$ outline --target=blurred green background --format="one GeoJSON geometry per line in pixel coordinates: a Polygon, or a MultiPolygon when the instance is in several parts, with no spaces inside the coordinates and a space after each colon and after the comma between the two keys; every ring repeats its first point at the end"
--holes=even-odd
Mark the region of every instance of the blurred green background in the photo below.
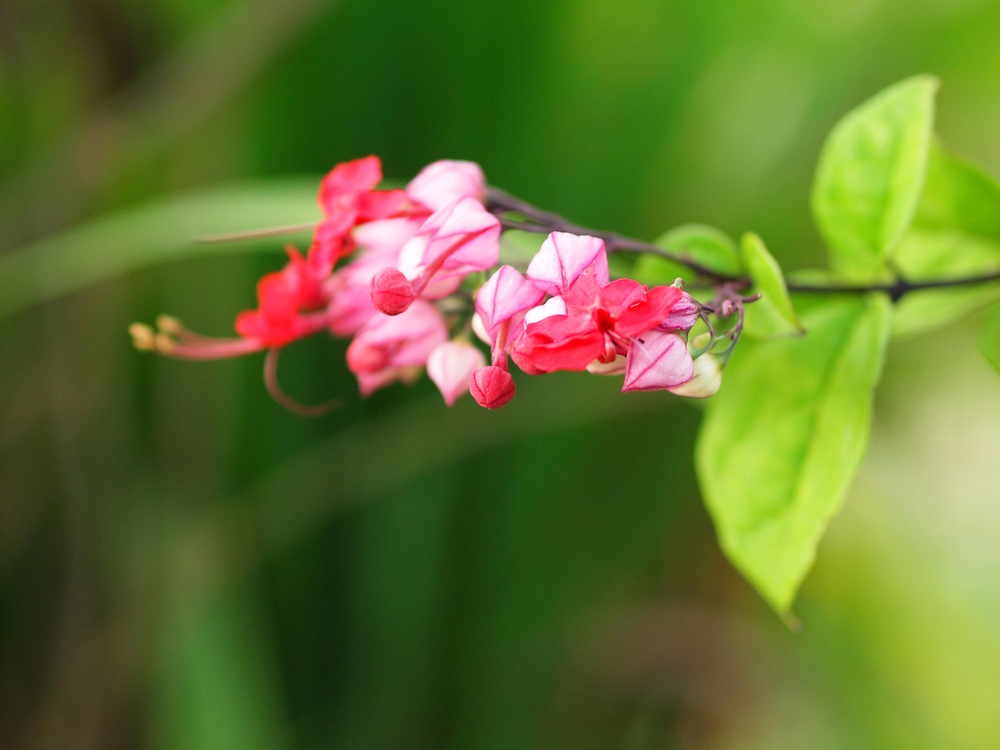
{"type": "Polygon", "coordinates": [[[983,0],[465,1],[308,0],[0,0],[0,275],[0,466],[0,745],[4,748],[281,748],[995,748],[1000,732],[1000,382],[977,357],[968,327],[893,342],[877,403],[872,449],[840,517],[833,522],[797,605],[804,631],[791,634],[721,556],[695,484],[691,455],[700,412],[666,393],[618,395],[619,382],[579,373],[517,378],[518,398],[491,414],[464,399],[449,411],[427,379],[361,399],[343,361],[345,341],[299,343],[282,358],[284,387],[305,402],[341,394],[345,408],[312,422],[284,412],[263,391],[260,358],[202,364],[168,361],[132,351],[125,326],[170,311],[200,332],[228,335],[237,310],[253,305],[255,278],[281,265],[280,242],[207,250],[183,242],[193,233],[254,227],[266,217],[310,218],[316,180],[336,162],[377,152],[389,177],[405,180],[434,158],[476,159],[492,183],[583,223],[648,238],[690,220],[760,233],[787,269],[817,264],[823,252],[808,212],[808,189],[821,140],[837,118],[882,87],[918,71],[941,75],[938,130],[953,149],[1000,174],[1000,4],[983,0]],[[33,285],[14,284],[14,271],[63,248],[69,261],[39,268],[33,285]]]}

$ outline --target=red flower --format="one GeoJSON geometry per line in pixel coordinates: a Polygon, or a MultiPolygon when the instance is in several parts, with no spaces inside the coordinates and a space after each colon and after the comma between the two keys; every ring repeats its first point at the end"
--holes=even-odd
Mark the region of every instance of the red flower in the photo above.
{"type": "Polygon", "coordinates": [[[267,274],[257,284],[258,309],[241,312],[237,317],[235,325],[237,331],[243,338],[256,340],[269,347],[283,346],[293,341],[317,332],[326,325],[326,315],[303,315],[307,312],[319,310],[326,306],[327,300],[320,283],[309,264],[293,246],[286,249],[290,261],[281,271],[267,274]]]}
{"type": "MultiPolygon", "coordinates": [[[[357,224],[402,215],[406,210],[407,196],[404,190],[377,191],[373,189],[382,181],[381,162],[375,155],[337,165],[323,180],[320,187],[318,199],[324,218],[317,226],[309,253],[309,263],[318,278],[325,278],[331,272],[337,260],[350,254],[355,247],[350,232],[357,224]]],[[[430,213],[423,206],[414,208],[420,213],[430,213]]]]}
{"type": "Polygon", "coordinates": [[[550,372],[557,370],[585,370],[595,359],[605,363],[614,361],[618,354],[627,354],[632,338],[657,327],[684,298],[684,294],[678,287],[662,286],[650,289],[632,280],[620,279],[602,287],[596,277],[583,273],[569,287],[563,299],[566,307],[566,314],[556,314],[527,324],[523,333],[515,340],[512,355],[519,367],[529,373],[550,372]]]}

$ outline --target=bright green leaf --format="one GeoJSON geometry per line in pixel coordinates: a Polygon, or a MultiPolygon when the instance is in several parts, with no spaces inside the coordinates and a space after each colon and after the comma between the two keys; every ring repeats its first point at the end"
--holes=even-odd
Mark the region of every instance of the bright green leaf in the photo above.
{"type": "Polygon", "coordinates": [[[1000,373],[1000,305],[996,305],[991,309],[983,326],[979,343],[979,351],[988,362],[1000,373]]]}
{"type": "Polygon", "coordinates": [[[192,237],[205,234],[280,226],[319,220],[315,196],[319,179],[298,179],[214,189],[161,202],[122,214],[105,218],[0,256],[0,318],[74,290],[152,264],[196,255],[274,250],[279,252],[285,242],[310,240],[307,232],[284,237],[210,245],[191,243],[192,237]]]}
{"type": "Polygon", "coordinates": [[[754,233],[746,233],[741,240],[741,253],[744,266],[753,283],[751,294],[761,292],[762,298],[746,307],[745,329],[750,336],[766,337],[804,331],[794,311],[781,269],[769,252],[760,237],[754,233]]]}
{"type": "Polygon", "coordinates": [[[934,95],[938,87],[938,79],[928,76],[915,76],[888,88],[846,115],[832,130],[823,147],[812,190],[812,209],[817,226],[829,246],[834,267],[851,278],[866,280],[878,275],[886,259],[910,224],[923,187],[934,117],[934,95]]]}
{"type": "Polygon", "coordinates": [[[837,511],[865,450],[869,434],[872,391],[879,377],[890,324],[891,303],[883,295],[866,298],[839,297],[812,308],[802,319],[809,331],[805,337],[741,343],[728,368],[724,385],[710,406],[696,446],[696,464],[705,501],[715,523],[722,547],[732,562],[779,613],[787,614],[799,585],[813,563],[815,551],[827,523],[837,511]]]}
{"type": "MultiPolygon", "coordinates": [[[[908,280],[941,279],[981,275],[1000,271],[1000,185],[977,167],[950,154],[935,141],[931,146],[925,188],[911,226],[893,255],[893,263],[908,280]]],[[[952,322],[1000,297],[1000,283],[909,293],[901,300],[894,317],[893,335],[905,335],[925,332],[952,322]]]]}
{"type": "MultiPolygon", "coordinates": [[[[698,263],[724,276],[738,277],[743,272],[736,246],[732,239],[722,231],[706,225],[686,224],[668,231],[655,240],[654,244],[666,250],[670,250],[683,257],[698,263]]],[[[647,285],[670,284],[679,277],[689,280],[694,275],[691,269],[681,264],[649,254],[643,254],[637,261],[632,271],[635,279],[647,285]]]]}

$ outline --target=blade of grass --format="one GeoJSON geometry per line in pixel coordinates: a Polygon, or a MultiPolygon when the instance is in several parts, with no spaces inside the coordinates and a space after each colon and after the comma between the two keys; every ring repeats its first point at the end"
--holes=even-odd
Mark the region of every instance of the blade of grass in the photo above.
{"type": "MultiPolygon", "coordinates": [[[[237,243],[208,245],[192,243],[192,238],[199,235],[264,226],[303,224],[320,218],[315,199],[318,178],[303,178],[274,182],[245,184],[218,188],[173,198],[128,212],[101,219],[0,256],[0,319],[69,292],[156,263],[204,254],[239,253],[280,250],[284,243],[280,240],[260,238],[237,243]]],[[[309,231],[288,235],[287,242],[308,243],[309,231]]]]}

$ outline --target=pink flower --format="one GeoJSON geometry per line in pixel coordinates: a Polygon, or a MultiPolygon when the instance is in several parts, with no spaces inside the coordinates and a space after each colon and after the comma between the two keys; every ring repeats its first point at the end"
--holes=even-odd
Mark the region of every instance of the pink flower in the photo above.
{"type": "Polygon", "coordinates": [[[398,379],[409,380],[427,363],[430,353],[439,345],[447,341],[448,335],[447,327],[440,313],[431,304],[417,299],[406,312],[396,316],[376,315],[360,330],[347,350],[347,366],[357,375],[362,394],[366,395],[398,379]]]}
{"type": "Polygon", "coordinates": [[[485,358],[479,349],[468,343],[457,341],[450,341],[438,345],[429,355],[427,363],[427,374],[438,387],[448,406],[452,405],[460,396],[469,391],[471,381],[474,372],[485,365],[485,358]]]}
{"type": "Polygon", "coordinates": [[[444,208],[456,200],[466,197],[481,201],[485,191],[485,178],[479,165],[473,162],[465,161],[442,160],[434,162],[427,166],[407,185],[406,192],[410,199],[434,211],[444,208]]]}
{"type": "Polygon", "coordinates": [[[413,238],[406,243],[400,252],[398,267],[383,268],[372,279],[372,300],[376,308],[390,315],[395,315],[406,309],[411,301],[421,296],[433,299],[452,293],[466,274],[491,268],[497,263],[499,252],[500,221],[473,198],[461,198],[431,215],[413,238]]]}
{"type": "Polygon", "coordinates": [[[581,273],[567,290],[563,298],[567,314],[555,314],[527,324],[524,331],[514,342],[513,355],[515,362],[528,373],[562,370],[584,370],[594,359],[606,363],[613,362],[619,354],[627,354],[633,337],[656,328],[683,297],[680,289],[664,286],[649,289],[635,281],[623,279],[602,286],[595,276],[581,273]]]}
{"type": "Polygon", "coordinates": [[[317,277],[324,278],[331,272],[337,260],[350,254],[354,248],[351,232],[355,225],[399,215],[407,208],[407,196],[404,190],[377,191],[373,189],[382,181],[381,162],[376,155],[339,164],[321,182],[318,199],[324,218],[317,226],[309,253],[309,263],[317,277]]]}
{"type": "Polygon", "coordinates": [[[657,330],[650,330],[635,337],[632,341],[628,353],[623,391],[668,389],[677,387],[691,380],[694,373],[694,364],[688,350],[685,340],[675,333],[667,333],[657,330]]]}
{"type": "Polygon", "coordinates": [[[596,278],[600,286],[606,286],[609,282],[607,257],[603,239],[587,236],[581,236],[560,232],[553,232],[547,238],[529,265],[526,274],[538,287],[552,295],[563,295],[583,272],[589,273],[596,278]]]}
{"type": "Polygon", "coordinates": [[[539,305],[545,295],[539,287],[527,280],[515,269],[507,264],[494,273],[478,292],[476,298],[476,310],[492,342],[496,337],[496,331],[500,324],[511,319],[517,314],[539,305]]]}

